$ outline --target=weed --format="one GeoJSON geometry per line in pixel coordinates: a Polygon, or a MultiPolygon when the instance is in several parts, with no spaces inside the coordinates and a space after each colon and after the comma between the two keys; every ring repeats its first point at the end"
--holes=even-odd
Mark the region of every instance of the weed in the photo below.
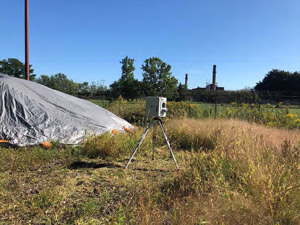
{"type": "MultiPolygon", "coordinates": [[[[300,163],[299,142],[300,132],[268,127],[230,119],[202,120],[181,118],[167,120],[165,124],[166,131],[181,169],[180,173],[175,172],[173,163],[170,158],[160,133],[157,138],[157,148],[154,161],[150,160],[152,145],[151,135],[147,136],[138,154],[144,156],[132,162],[132,167],[126,171],[122,169],[144,130],[138,129],[133,133],[122,133],[114,136],[108,133],[95,137],[88,138],[82,147],[73,147],[57,145],[50,149],[43,149],[39,147],[21,148],[0,148],[0,223],[9,224],[159,224],[300,224],[300,163]]],[[[286,121],[295,120],[296,116],[282,116],[271,108],[266,108],[271,111],[262,115],[268,118],[273,118],[273,122],[277,123],[279,117],[286,121]]],[[[254,106],[249,105],[242,110],[255,110],[254,106]]],[[[234,110],[241,106],[235,106],[230,115],[234,115],[234,110]]]]}
{"type": "MultiPolygon", "coordinates": [[[[157,208],[160,215],[155,217],[148,214],[143,216],[159,223],[164,218],[173,223],[184,224],[196,224],[203,221],[215,224],[239,224],[243,223],[250,224],[298,224],[300,220],[298,215],[300,208],[299,202],[300,190],[299,182],[300,178],[299,155],[299,150],[297,149],[299,133],[294,134],[290,132],[250,125],[241,122],[231,121],[217,121],[214,125],[209,121],[182,120],[169,122],[168,126],[174,122],[179,128],[183,123],[188,126],[184,129],[186,133],[193,132],[196,123],[207,132],[194,132],[201,137],[210,137],[214,143],[208,151],[192,151],[190,167],[180,175],[169,181],[163,183],[159,189],[154,188],[149,203],[143,205],[145,211],[151,212],[151,208],[157,208]],[[280,134],[282,139],[275,139],[280,134]],[[205,127],[205,123],[210,125],[205,127]]],[[[183,137],[184,144],[190,136],[190,143],[194,140],[193,135],[183,137]]],[[[180,143],[180,134],[174,140],[180,143]]]]}
{"type": "MultiPolygon", "coordinates": [[[[235,101],[229,107],[217,105],[217,111],[215,111],[215,106],[210,104],[203,104],[184,102],[168,102],[167,109],[168,107],[168,118],[193,118],[197,119],[204,118],[228,118],[245,120],[249,122],[254,122],[260,124],[268,125],[270,127],[282,127],[291,129],[300,128],[300,120],[297,113],[289,113],[288,107],[282,109],[280,103],[278,103],[278,108],[272,107],[269,103],[264,106],[260,106],[253,104],[250,105],[246,103],[237,104],[235,101]]],[[[145,116],[145,100],[137,100],[127,101],[121,98],[109,104],[108,109],[117,115],[134,124],[143,125],[147,122],[145,116]]]]}
{"type": "MultiPolygon", "coordinates": [[[[138,129],[135,133],[123,133],[116,135],[112,135],[108,132],[101,135],[88,138],[85,143],[82,153],[90,158],[94,158],[98,157],[105,158],[115,158],[127,155],[131,153],[135,147],[142,134],[142,130],[138,129]]],[[[145,140],[142,149],[150,149],[151,145],[150,138],[148,135],[145,140]]]]}

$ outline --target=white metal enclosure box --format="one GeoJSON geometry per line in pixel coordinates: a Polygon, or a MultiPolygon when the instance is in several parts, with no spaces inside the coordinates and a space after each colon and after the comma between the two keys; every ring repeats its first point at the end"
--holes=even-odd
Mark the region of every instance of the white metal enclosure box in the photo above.
{"type": "Polygon", "coordinates": [[[149,117],[166,117],[167,108],[166,107],[167,102],[167,98],[163,97],[147,97],[146,100],[146,116],[149,117]]]}

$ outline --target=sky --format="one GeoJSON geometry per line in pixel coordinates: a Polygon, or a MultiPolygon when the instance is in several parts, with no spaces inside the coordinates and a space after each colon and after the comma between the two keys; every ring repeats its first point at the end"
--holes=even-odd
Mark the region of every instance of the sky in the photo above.
{"type": "MultiPolygon", "coordinates": [[[[207,82],[211,83],[213,64],[217,65],[217,82],[227,90],[236,90],[254,86],[259,81],[272,69],[278,69],[290,71],[300,71],[300,0],[139,0],[29,0],[29,20],[30,63],[38,76],[43,74],[50,75],[58,73],[63,73],[76,82],[99,82],[107,86],[121,77],[121,66],[120,61],[126,56],[135,60],[135,77],[142,81],[142,72],[141,67],[145,59],[152,57],[158,57],[172,66],[171,72],[180,82],[184,83],[185,73],[189,74],[188,88],[204,87],[207,82]]],[[[10,58],[17,58],[24,63],[24,0],[0,0],[0,60],[10,58]]]]}

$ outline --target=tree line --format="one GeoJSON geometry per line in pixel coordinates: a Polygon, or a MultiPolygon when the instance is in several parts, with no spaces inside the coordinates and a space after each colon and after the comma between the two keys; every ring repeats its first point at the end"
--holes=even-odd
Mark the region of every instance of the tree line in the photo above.
{"type": "Polygon", "coordinates": [[[274,70],[268,72],[262,81],[258,82],[255,87],[256,92],[257,91],[264,92],[274,92],[279,93],[283,95],[300,95],[300,72],[292,72],[281,70],[274,69],[274,70]]]}
{"type": "MultiPolygon", "coordinates": [[[[121,75],[119,79],[111,84],[109,88],[100,83],[93,83],[89,84],[89,82],[77,83],[70,79],[64,74],[60,73],[52,75],[42,75],[37,78],[30,64],[30,80],[34,81],[53,89],[69,94],[86,97],[98,96],[102,95],[109,96],[112,98],[116,98],[121,95],[124,99],[133,99],[145,96],[165,96],[170,99],[175,100],[179,97],[178,86],[178,80],[172,75],[171,66],[157,57],[152,57],[145,60],[142,66],[143,74],[143,78],[141,82],[134,77],[135,66],[134,68],[134,60],[127,56],[120,61],[121,65],[121,75]]],[[[25,78],[24,64],[17,59],[9,58],[10,59],[0,61],[0,72],[6,74],[19,78],[25,78]]]]}
{"type": "MultiPolygon", "coordinates": [[[[124,99],[132,99],[141,98],[145,96],[164,96],[171,100],[184,100],[193,99],[199,101],[213,101],[216,95],[209,91],[202,90],[194,91],[188,90],[186,86],[180,83],[178,85],[178,80],[172,75],[171,66],[157,57],[152,57],[145,60],[141,67],[143,72],[141,82],[134,77],[135,68],[133,59],[127,56],[120,61],[121,67],[121,75],[119,79],[111,84],[109,88],[100,83],[89,82],[78,83],[68,78],[65,74],[59,73],[52,75],[42,75],[38,77],[34,74],[34,70],[30,64],[30,79],[48,87],[69,94],[87,98],[103,96],[107,99],[114,99],[121,95],[124,99]]],[[[222,96],[227,96],[226,99],[247,99],[250,95],[249,99],[253,99],[253,92],[268,95],[300,95],[300,73],[274,69],[266,74],[263,80],[258,82],[253,89],[241,91],[227,91],[223,92],[222,96]]],[[[6,60],[0,60],[0,72],[9,75],[20,78],[25,78],[24,64],[16,58],[9,58],[6,60]]]]}

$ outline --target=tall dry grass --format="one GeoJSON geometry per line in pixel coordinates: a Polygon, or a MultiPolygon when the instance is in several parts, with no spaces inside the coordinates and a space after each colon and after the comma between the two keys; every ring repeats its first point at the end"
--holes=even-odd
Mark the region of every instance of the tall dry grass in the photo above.
{"type": "Polygon", "coordinates": [[[37,146],[28,148],[0,148],[0,203],[0,220],[6,224],[101,224],[100,220],[113,224],[300,224],[300,169],[299,132],[266,127],[235,120],[219,120],[171,119],[164,124],[179,165],[182,169],[181,173],[176,172],[163,138],[159,132],[154,162],[149,160],[152,152],[151,135],[148,135],[135,157],[148,157],[144,160],[136,160],[128,171],[122,168],[136,145],[144,129],[138,129],[133,133],[125,133],[114,135],[108,133],[95,137],[91,137],[81,146],[73,147],[56,144],[50,149],[43,149],[37,146]],[[91,160],[85,157],[98,158],[91,160]]]}
{"type": "MultiPolygon", "coordinates": [[[[216,140],[222,141],[226,140],[232,144],[233,143],[239,142],[238,139],[250,139],[254,143],[260,140],[266,146],[277,149],[287,140],[292,145],[296,146],[299,144],[300,136],[300,132],[296,130],[291,130],[272,128],[243,121],[238,120],[222,119],[213,120],[209,119],[205,120],[189,119],[175,119],[173,120],[169,120],[166,126],[166,130],[169,131],[169,136],[174,136],[174,138],[178,138],[178,141],[182,141],[182,137],[187,138],[189,142],[198,142],[203,143],[199,140],[207,141],[207,139],[216,140]]],[[[201,145],[197,145],[196,148],[204,147],[201,145]]]]}
{"type": "MultiPolygon", "coordinates": [[[[137,224],[159,224],[163,223],[170,224],[201,224],[205,223],[216,224],[300,224],[300,167],[299,132],[265,127],[244,122],[229,120],[201,120],[186,119],[184,120],[171,120],[167,125],[167,130],[173,143],[178,149],[183,148],[191,151],[189,158],[190,162],[189,168],[171,181],[163,184],[158,188],[154,186],[150,194],[148,193],[138,199],[134,206],[134,216],[138,219],[137,224]]],[[[128,215],[129,219],[133,214],[131,210],[128,215]]]]}

